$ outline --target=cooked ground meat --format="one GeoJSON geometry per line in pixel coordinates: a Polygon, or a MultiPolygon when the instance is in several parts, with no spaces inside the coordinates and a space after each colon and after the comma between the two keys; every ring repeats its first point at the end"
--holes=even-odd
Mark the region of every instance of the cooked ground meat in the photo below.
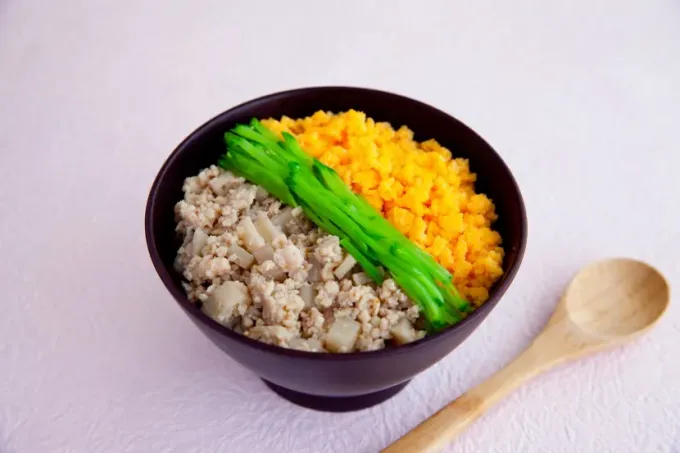
{"type": "Polygon", "coordinates": [[[422,338],[426,333],[418,328],[419,310],[396,285],[392,279],[386,279],[380,287],[369,281],[354,260],[339,246],[339,239],[318,229],[307,219],[299,208],[284,206],[261,188],[215,166],[211,166],[183,183],[184,198],[175,207],[177,230],[183,241],[176,258],[175,269],[183,275],[185,291],[192,302],[200,302],[203,311],[218,322],[248,337],[279,346],[317,352],[349,352],[381,349],[390,341],[400,344],[422,338]]]}

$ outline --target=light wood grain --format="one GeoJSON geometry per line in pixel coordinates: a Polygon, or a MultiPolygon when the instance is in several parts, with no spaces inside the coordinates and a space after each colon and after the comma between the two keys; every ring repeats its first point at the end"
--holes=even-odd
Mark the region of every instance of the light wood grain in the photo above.
{"type": "Polygon", "coordinates": [[[538,374],[560,363],[605,349],[620,345],[637,337],[653,326],[667,308],[670,297],[668,284],[660,273],[647,264],[629,259],[611,259],[593,264],[581,270],[569,285],[548,324],[523,353],[503,369],[446,406],[386,449],[381,453],[433,453],[438,452],[493,405],[519,386],[538,374]]]}

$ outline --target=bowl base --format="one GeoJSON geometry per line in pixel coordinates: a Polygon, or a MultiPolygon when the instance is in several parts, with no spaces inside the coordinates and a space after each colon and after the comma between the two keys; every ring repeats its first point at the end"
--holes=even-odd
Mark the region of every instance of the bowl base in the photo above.
{"type": "Polygon", "coordinates": [[[363,395],[348,397],[327,397],[307,394],[291,390],[277,385],[263,379],[264,383],[272,390],[280,396],[288,401],[303,407],[320,411],[333,412],[346,412],[364,409],[378,404],[392,397],[401,391],[410,381],[406,381],[395,386],[373,393],[363,395]]]}

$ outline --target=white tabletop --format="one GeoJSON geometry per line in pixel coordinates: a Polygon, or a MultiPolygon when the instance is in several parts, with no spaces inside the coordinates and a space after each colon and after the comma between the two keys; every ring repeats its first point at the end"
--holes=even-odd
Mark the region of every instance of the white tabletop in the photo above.
{"type": "MultiPolygon", "coordinates": [[[[675,287],[680,286],[680,149],[680,5],[670,0],[464,2],[362,1],[338,2],[158,1],[0,1],[0,274],[5,289],[0,320],[0,453],[249,452],[374,453],[513,358],[541,328],[566,283],[581,265],[605,256],[628,256],[644,259],[659,267],[675,287]],[[300,409],[274,396],[259,380],[212,345],[173,302],[152,268],[143,236],[143,212],[148,189],[163,160],[186,134],[215,114],[248,99],[287,88],[326,84],[362,85],[394,91],[426,101],[459,117],[490,141],[510,165],[524,193],[530,222],[528,250],[518,276],[499,306],[459,349],[417,378],[397,397],[368,411],[331,415],[300,409]]],[[[680,307],[677,297],[664,319],[646,338],[624,348],[558,368],[515,392],[450,445],[449,452],[668,453],[680,451],[680,307]]]]}

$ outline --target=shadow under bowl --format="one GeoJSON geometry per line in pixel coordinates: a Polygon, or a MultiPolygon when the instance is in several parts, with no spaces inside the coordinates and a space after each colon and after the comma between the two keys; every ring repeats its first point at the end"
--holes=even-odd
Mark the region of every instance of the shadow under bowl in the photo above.
{"type": "Polygon", "coordinates": [[[238,362],[258,375],[279,395],[297,404],[320,410],[341,411],[361,409],[381,402],[397,393],[416,375],[436,363],[460,345],[494,308],[514,278],[523,257],[527,233],[527,220],[522,196],[514,178],[505,163],[489,144],[468,127],[449,115],[429,105],[400,95],[371,89],[350,87],[313,87],[282,92],[258,98],[237,106],[213,118],[189,135],[170,155],[160,170],[151,188],[146,207],[145,230],[148,249],[153,264],[163,283],[186,314],[213,343],[238,362]],[[498,218],[493,227],[501,234],[505,251],[503,264],[504,274],[491,289],[489,300],[457,325],[413,343],[376,351],[341,354],[314,353],[292,350],[266,344],[245,337],[215,322],[188,300],[181,284],[181,276],[173,270],[173,262],[180,244],[175,232],[174,205],[183,198],[182,186],[184,179],[215,163],[224,152],[223,133],[238,123],[248,121],[253,117],[262,118],[288,116],[294,118],[308,116],[318,110],[339,112],[351,109],[362,111],[377,121],[387,121],[397,128],[404,124],[414,131],[416,140],[421,141],[434,138],[458,157],[469,159],[471,170],[477,174],[476,190],[489,196],[495,204],[498,218]]]}

